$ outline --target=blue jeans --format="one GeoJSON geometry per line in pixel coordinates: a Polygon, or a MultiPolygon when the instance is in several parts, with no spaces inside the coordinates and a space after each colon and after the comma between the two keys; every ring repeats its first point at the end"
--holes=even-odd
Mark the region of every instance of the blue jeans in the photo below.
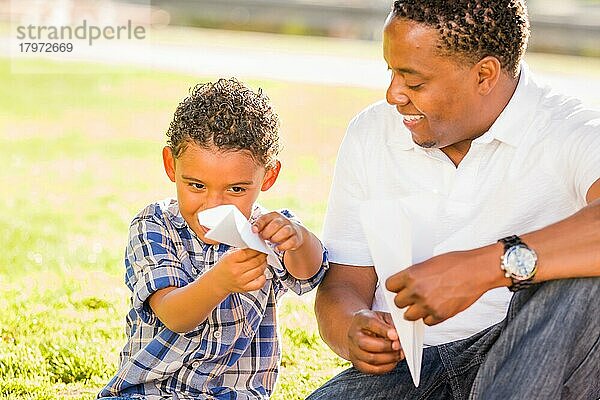
{"type": "Polygon", "coordinates": [[[131,398],[121,397],[103,397],[102,400],[132,400],[131,398]]]}
{"type": "Polygon", "coordinates": [[[404,399],[411,400],[428,399],[437,400],[450,399],[495,400],[518,399],[543,399],[600,400],[600,278],[581,278],[546,282],[518,292],[514,295],[505,320],[466,339],[424,349],[420,385],[415,389],[406,362],[401,362],[392,372],[382,375],[367,375],[353,368],[343,371],[309,396],[307,400],[361,399],[370,400],[404,399]]]}

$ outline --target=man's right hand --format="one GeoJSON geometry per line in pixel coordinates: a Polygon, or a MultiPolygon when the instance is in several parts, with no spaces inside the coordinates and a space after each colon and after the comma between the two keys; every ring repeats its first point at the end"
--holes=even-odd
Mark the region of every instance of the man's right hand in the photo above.
{"type": "Polygon", "coordinates": [[[266,282],[265,272],[267,265],[266,258],[266,254],[250,249],[233,249],[222,256],[212,269],[214,280],[216,285],[228,294],[234,292],[247,292],[257,290],[263,287],[266,282]]]}
{"type": "Polygon", "coordinates": [[[348,331],[348,341],[349,359],[355,367],[363,373],[374,374],[383,374],[389,372],[394,369],[398,362],[404,359],[404,354],[401,348],[397,333],[393,325],[390,314],[378,311],[364,310],[360,310],[354,314],[351,324],[348,331]]]}

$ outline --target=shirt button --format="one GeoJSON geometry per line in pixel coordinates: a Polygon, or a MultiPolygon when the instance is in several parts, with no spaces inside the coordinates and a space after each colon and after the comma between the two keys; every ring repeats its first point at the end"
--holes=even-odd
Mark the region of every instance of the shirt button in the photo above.
{"type": "Polygon", "coordinates": [[[194,368],[195,369],[199,367],[200,363],[200,361],[195,361],[191,364],[192,368],[194,368]]]}
{"type": "Polygon", "coordinates": [[[222,334],[220,331],[216,331],[213,333],[213,337],[217,339],[221,338],[222,334]]]}

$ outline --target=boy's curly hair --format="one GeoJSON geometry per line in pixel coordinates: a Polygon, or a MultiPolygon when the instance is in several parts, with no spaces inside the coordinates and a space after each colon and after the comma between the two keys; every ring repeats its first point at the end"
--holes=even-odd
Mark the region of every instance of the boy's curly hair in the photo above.
{"type": "Polygon", "coordinates": [[[220,150],[248,150],[254,159],[263,166],[272,167],[275,163],[280,148],[278,132],[279,126],[279,118],[272,108],[269,98],[260,89],[256,93],[234,78],[229,79],[220,79],[213,83],[200,84],[191,89],[190,95],[181,102],[177,108],[167,133],[167,143],[176,158],[180,156],[190,142],[206,148],[214,146],[220,150]]]}
{"type": "Polygon", "coordinates": [[[525,52],[530,32],[529,23],[525,0],[396,0],[393,6],[392,17],[409,19],[429,26],[438,30],[441,42],[437,45],[441,55],[457,57],[462,61],[474,64],[487,56],[494,56],[499,60],[503,68],[514,77],[518,76],[520,62],[525,52]]]}

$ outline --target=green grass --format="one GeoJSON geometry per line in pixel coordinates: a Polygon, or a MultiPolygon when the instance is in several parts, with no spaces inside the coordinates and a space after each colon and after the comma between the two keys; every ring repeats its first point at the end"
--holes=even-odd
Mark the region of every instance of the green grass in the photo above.
{"type": "MultiPolygon", "coordinates": [[[[163,171],[160,153],[164,142],[164,134],[176,105],[192,85],[213,78],[84,64],[59,65],[45,61],[23,61],[36,68],[68,74],[10,74],[10,61],[0,59],[0,188],[0,235],[4,243],[0,259],[0,399],[91,399],[116,370],[119,349],[124,345],[124,320],[129,294],[123,282],[122,259],[130,217],[147,204],[175,193],[163,171]]],[[[320,233],[335,156],[348,121],[361,108],[384,95],[375,90],[266,81],[248,81],[253,88],[263,87],[281,116],[284,141],[282,174],[274,188],[262,195],[261,202],[269,208],[293,208],[312,230],[320,233]]],[[[303,297],[286,296],[280,308],[280,329],[283,341],[282,368],[274,400],[301,399],[347,364],[329,350],[319,337],[312,308],[314,293],[303,297]]],[[[552,58],[552,65],[575,65],[574,58],[552,58]]],[[[598,76],[598,61],[585,62],[591,75],[598,76]]],[[[548,65],[544,56],[532,56],[530,64],[548,65]]],[[[283,44],[279,42],[270,45],[277,49],[283,44]]]]}

